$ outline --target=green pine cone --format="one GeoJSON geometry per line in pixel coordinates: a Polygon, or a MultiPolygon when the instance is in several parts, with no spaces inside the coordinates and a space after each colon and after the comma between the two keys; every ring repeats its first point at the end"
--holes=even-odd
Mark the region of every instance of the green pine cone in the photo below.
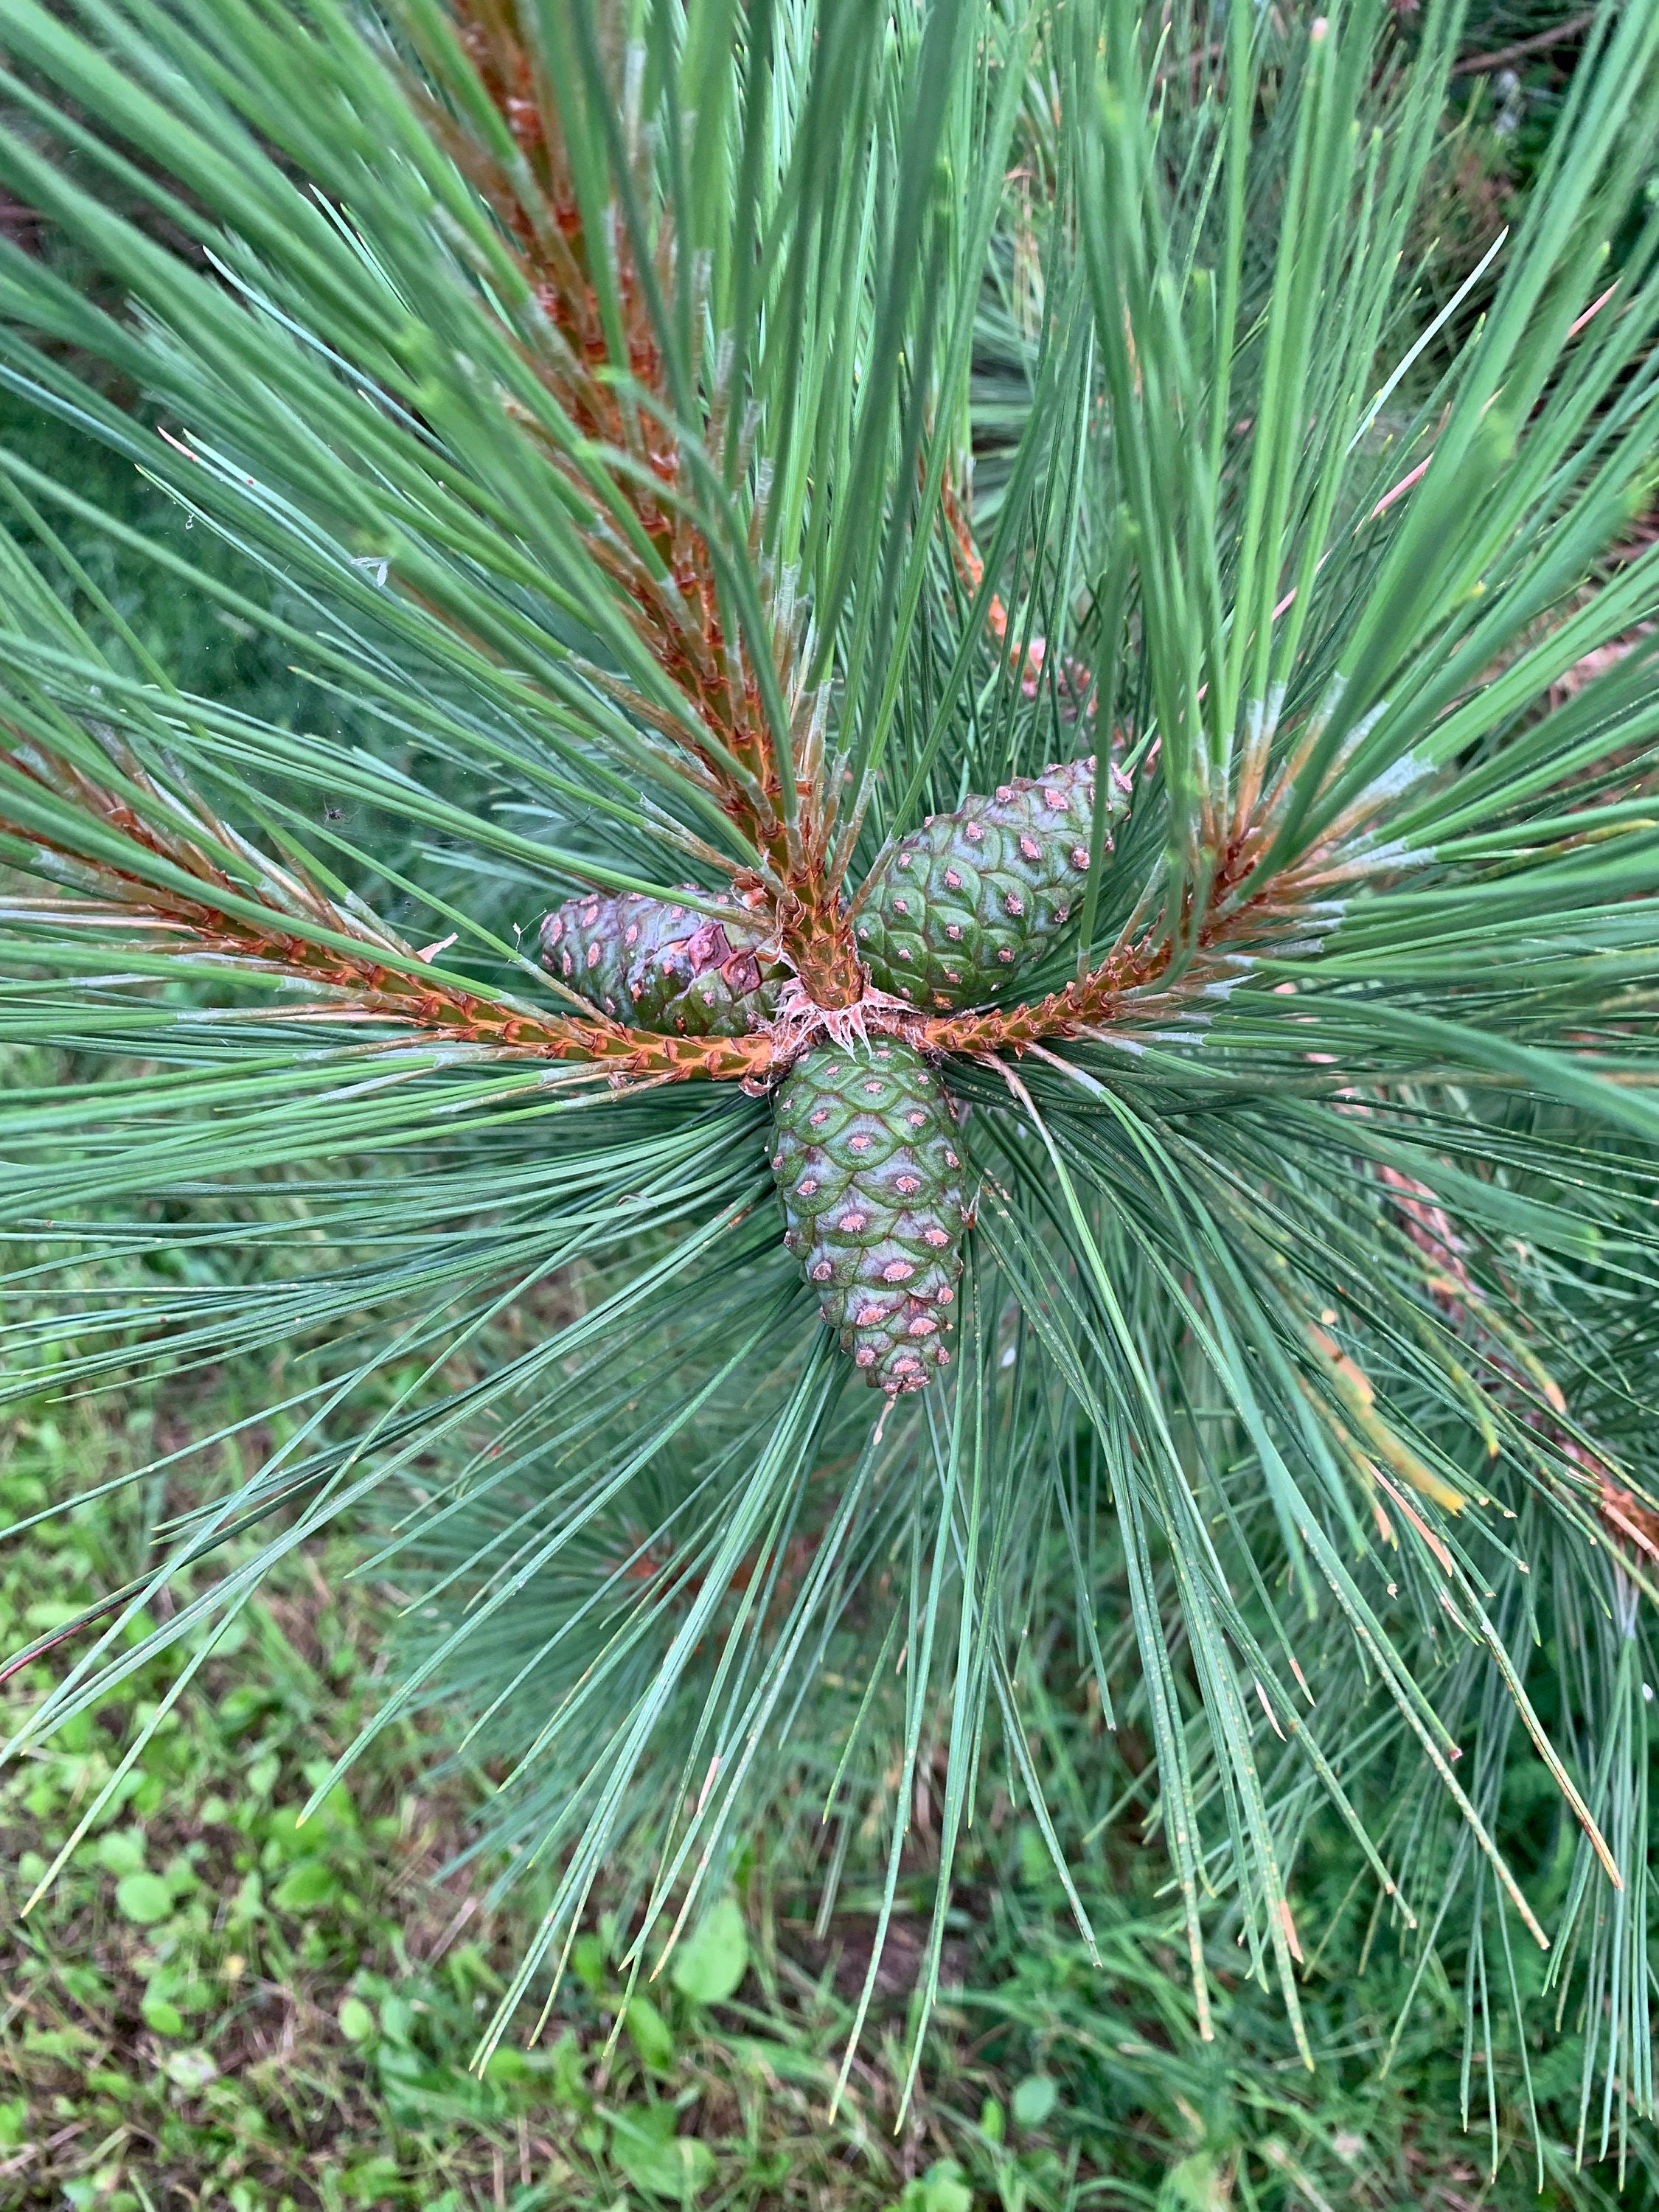
{"type": "MultiPolygon", "coordinates": [[[[859,951],[877,988],[923,1007],[943,1008],[969,1006],[989,996],[1040,957],[1074,912],[1087,872],[1095,793],[1095,759],[1092,756],[999,787],[992,797],[971,796],[954,813],[930,817],[918,830],[882,853],[858,897],[856,930],[859,951]]],[[[1114,793],[1113,813],[1123,811],[1114,793]]]]}
{"type": "Polygon", "coordinates": [[[764,950],[761,927],[723,922],[692,908],[665,903],[638,893],[574,897],[547,916],[539,935],[542,963],[609,1015],[642,1029],[694,1036],[738,1036],[772,1019],[786,969],[764,950]]]}
{"type": "Polygon", "coordinates": [[[966,1220],[955,1119],[942,1085],[919,1053],[899,1039],[885,1037],[851,1048],[820,1045],[798,1061],[775,1095],[774,1171],[788,1224],[785,1240],[819,1298],[823,1316],[870,1382],[891,1395],[921,1389],[948,1362],[966,1220]]]}

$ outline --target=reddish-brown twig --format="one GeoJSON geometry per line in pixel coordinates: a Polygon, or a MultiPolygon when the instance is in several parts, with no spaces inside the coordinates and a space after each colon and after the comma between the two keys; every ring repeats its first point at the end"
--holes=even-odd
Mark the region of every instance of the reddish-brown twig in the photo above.
{"type": "MultiPolygon", "coordinates": [[[[202,811],[162,792],[133,761],[119,764],[131,796],[64,759],[31,747],[11,759],[28,782],[65,800],[103,836],[80,848],[33,823],[0,823],[21,841],[57,854],[79,897],[57,904],[80,925],[143,929],[149,950],[173,944],[182,957],[205,954],[232,972],[298,980],[325,994],[324,1012],[398,1024],[440,1039],[519,1056],[590,1064],[620,1079],[755,1079],[764,1076],[773,1055],[765,1036],[730,1038],[681,1037],[630,1029],[597,1014],[563,1015],[471,988],[464,981],[432,970],[422,951],[339,905],[294,868],[279,868],[202,811]],[[246,859],[246,875],[238,877],[215,854],[215,848],[246,859]],[[107,850],[112,831],[127,848],[118,859],[107,850]]],[[[276,1018],[313,1018],[319,1009],[290,1005],[276,1010],[276,1018]]]]}

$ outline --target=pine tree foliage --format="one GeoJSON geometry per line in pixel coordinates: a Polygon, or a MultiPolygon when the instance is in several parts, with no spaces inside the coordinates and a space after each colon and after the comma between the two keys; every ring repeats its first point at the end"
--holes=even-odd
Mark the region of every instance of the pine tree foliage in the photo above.
{"type": "Polygon", "coordinates": [[[177,1510],[142,1578],[71,1631],[34,1733],[89,1706],[163,1646],[186,1683],[269,1568],[343,1516],[410,1599],[404,1659],[375,1724],[441,1708],[493,1782],[481,1848],[548,1907],[491,2035],[547,1980],[602,1882],[650,1975],[767,1813],[825,1855],[827,1911],[852,1832],[873,1814],[888,1836],[885,1927],[920,1773],[944,1755],[934,1990],[954,1852],[995,1776],[1055,1842],[1044,1699],[1083,1686],[1152,1747],[1142,1802],[1185,1911],[1201,2019],[1208,1925],[1297,2010],[1296,1863],[1311,1822],[1346,1823],[1363,1850],[1376,1912],[1430,1972],[1462,1973],[1474,2061],[1534,1943],[1584,2043],[1586,2149],[1650,2109],[1646,1773],[1659,1517],[1653,1473],[1659,551],[1619,551],[1650,494],[1659,421],[1659,217],[1641,182],[1659,104],[1659,12],[1603,10],[1525,220],[1482,265],[1474,334],[1431,375],[1406,252],[1460,17],[1429,4],[1408,56],[1381,0],[1312,12],[1196,3],[594,0],[9,0],[0,175],[95,283],[0,244],[0,376],[168,488],[182,534],[148,542],[9,453],[0,589],[4,1035],[71,1052],[84,1083],[5,1093],[0,1203],[15,1238],[9,1392],[118,1389],[134,1364],[267,1357],[273,1402],[126,1478],[168,1481],[177,1510]],[[781,1242],[769,1096],[802,1053],[860,1032],[921,1054],[951,1097],[971,1202],[951,1364],[875,1414],[781,1242]],[[1099,763],[1078,899],[1033,964],[975,1004],[928,1011],[866,988],[854,927],[859,888],[929,817],[1092,752],[1099,763]],[[669,902],[766,933],[794,994],[776,1021],[686,1036],[611,1014],[532,957],[543,917],[580,892],[669,902]],[[343,739],[191,696],[73,562],[65,516],[284,643],[343,739]],[[1556,1926],[1498,1845],[1504,1743],[1531,1736],[1575,1870],[1556,1926]],[[210,532],[235,550],[245,586],[192,557],[210,532]]]}

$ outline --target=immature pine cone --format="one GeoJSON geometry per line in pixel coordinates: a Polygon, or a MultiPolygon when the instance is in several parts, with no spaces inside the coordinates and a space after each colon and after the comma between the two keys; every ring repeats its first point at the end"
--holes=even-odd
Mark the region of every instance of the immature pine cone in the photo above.
{"type": "MultiPolygon", "coordinates": [[[[891,1396],[921,1389],[949,1360],[967,1212],[951,1105],[939,1079],[913,1046],[890,1035],[854,1046],[817,1045],[795,1063],[775,1096],[773,1169],[787,1218],[786,1238],[843,1347],[872,1384],[891,1396]]],[[[857,945],[877,988],[920,1006],[956,1007],[986,999],[1039,959],[1071,917],[1087,869],[1096,784],[1092,757],[971,798],[884,852],[854,904],[857,945]]],[[[540,935],[543,963],[607,1014],[644,1029],[696,1036],[737,1036],[773,1019],[787,969],[757,922],[726,921],[637,894],[572,898],[547,918],[540,935]]]]}
{"type": "MultiPolygon", "coordinates": [[[[954,813],[931,817],[919,830],[881,854],[855,903],[857,948],[878,988],[923,1007],[971,1006],[996,992],[1041,957],[1075,910],[1087,872],[1095,792],[1095,760],[1092,757],[1000,787],[993,797],[969,796],[954,813]]],[[[1114,793],[1113,812],[1124,811],[1114,793]]]]}
{"type": "Polygon", "coordinates": [[[611,1017],[647,1030],[696,1036],[740,1035],[772,1019],[785,969],[763,950],[763,933],[758,924],[718,921],[692,908],[668,904],[637,893],[610,896],[594,895],[570,899],[545,918],[539,939],[543,964],[611,1017]]]}
{"type": "Polygon", "coordinates": [[[847,1048],[824,1044],[799,1060],[775,1096],[773,1168],[788,1226],[785,1240],[819,1297],[823,1315],[871,1383],[891,1395],[919,1389],[948,1361],[967,1215],[954,1116],[942,1085],[917,1051],[896,1037],[847,1048]]]}

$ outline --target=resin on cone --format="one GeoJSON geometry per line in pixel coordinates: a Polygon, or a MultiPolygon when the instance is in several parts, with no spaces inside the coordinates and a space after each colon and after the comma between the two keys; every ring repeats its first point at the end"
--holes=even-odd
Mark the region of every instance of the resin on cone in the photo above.
{"type": "Polygon", "coordinates": [[[641,894],[574,897],[547,916],[540,933],[542,964],[608,1015],[637,1027],[691,1036],[738,1035],[765,1024],[776,1012],[778,989],[787,971],[767,946],[759,924],[717,920],[695,908],[664,902],[641,894]]]}
{"type": "MultiPolygon", "coordinates": [[[[855,902],[857,949],[878,988],[924,1008],[951,1008],[975,1004],[1000,990],[1042,956],[1077,909],[1088,872],[1096,782],[1092,757],[1000,787],[992,797],[971,796],[954,813],[935,816],[879,856],[855,902]]],[[[1114,793],[1114,813],[1123,809],[1114,793]]]]}
{"type": "Polygon", "coordinates": [[[892,1395],[921,1389],[950,1358],[967,1211],[955,1117],[942,1084],[919,1053],[897,1037],[879,1037],[849,1048],[820,1045],[799,1060],[775,1095],[773,1170],[788,1224],[785,1238],[844,1348],[872,1385],[892,1395]]]}

